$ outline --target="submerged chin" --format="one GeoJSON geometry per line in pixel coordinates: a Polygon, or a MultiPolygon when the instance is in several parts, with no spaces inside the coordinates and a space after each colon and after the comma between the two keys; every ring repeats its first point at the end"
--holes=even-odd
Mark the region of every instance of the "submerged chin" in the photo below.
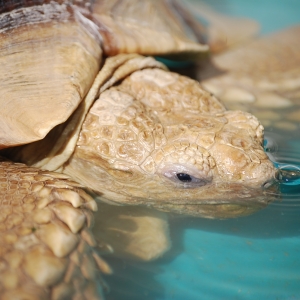
{"type": "Polygon", "coordinates": [[[192,194],[190,193],[183,192],[181,198],[179,195],[171,201],[164,201],[153,203],[153,206],[160,210],[199,217],[225,219],[249,215],[266,207],[270,203],[279,198],[278,185],[270,183],[267,188],[261,187],[252,188],[241,184],[223,183],[209,186],[192,194]]]}
{"type": "Polygon", "coordinates": [[[167,212],[207,218],[217,218],[221,219],[238,217],[248,215],[265,208],[268,204],[278,199],[279,195],[277,186],[275,184],[270,186],[266,189],[262,187],[256,188],[252,188],[239,184],[231,184],[223,183],[195,189],[180,189],[174,188],[171,190],[159,190],[158,188],[149,190],[141,185],[139,187],[135,186],[125,187],[121,190],[105,190],[99,197],[100,200],[107,202],[118,204],[139,205],[143,205],[167,212]]]}

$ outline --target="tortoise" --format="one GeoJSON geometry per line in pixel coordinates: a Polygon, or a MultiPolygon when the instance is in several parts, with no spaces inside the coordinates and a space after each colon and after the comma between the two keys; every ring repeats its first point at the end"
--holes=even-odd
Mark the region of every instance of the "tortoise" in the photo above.
{"type": "Polygon", "coordinates": [[[146,260],[156,258],[169,248],[167,221],[164,213],[153,210],[145,212],[143,206],[184,214],[213,218],[226,218],[249,214],[267,205],[276,196],[267,189],[273,181],[275,168],[263,150],[263,127],[253,115],[240,111],[227,111],[222,103],[195,80],[169,71],[163,64],[150,57],[140,55],[168,55],[199,58],[207,56],[208,46],[197,42],[191,31],[185,28],[185,19],[174,14],[175,2],[153,1],[99,1],[24,1],[1,2],[0,31],[1,96],[0,105],[0,145],[2,157],[0,170],[1,220],[0,292],[3,299],[98,299],[103,297],[97,265],[102,273],[111,273],[110,268],[98,253],[111,250],[101,235],[105,220],[113,210],[120,214],[117,206],[104,210],[100,204],[98,213],[96,201],[100,200],[115,205],[135,205],[128,213],[138,218],[139,231],[136,236],[129,236],[130,247],[126,250],[129,254],[146,260]],[[96,230],[92,233],[94,221],[96,230]]]}

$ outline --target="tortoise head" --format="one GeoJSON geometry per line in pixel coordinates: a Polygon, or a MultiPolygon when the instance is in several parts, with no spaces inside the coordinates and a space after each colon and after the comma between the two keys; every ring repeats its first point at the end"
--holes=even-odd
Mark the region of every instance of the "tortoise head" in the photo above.
{"type": "Polygon", "coordinates": [[[135,72],[120,83],[102,93],[89,112],[83,125],[74,154],[65,167],[65,172],[92,189],[98,193],[102,199],[123,204],[146,204],[160,209],[195,215],[224,218],[248,214],[265,206],[274,197],[263,187],[273,179],[274,168],[263,149],[263,128],[253,115],[239,111],[226,111],[222,104],[213,96],[202,89],[198,82],[177,74],[158,69],[146,69],[135,72]]]}

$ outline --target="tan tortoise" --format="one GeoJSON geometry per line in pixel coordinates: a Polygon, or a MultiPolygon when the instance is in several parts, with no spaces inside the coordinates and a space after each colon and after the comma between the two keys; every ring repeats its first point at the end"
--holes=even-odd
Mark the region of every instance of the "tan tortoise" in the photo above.
{"type": "Polygon", "coordinates": [[[225,218],[249,214],[267,205],[274,197],[268,190],[275,171],[263,148],[263,127],[253,115],[239,111],[229,111],[211,94],[203,89],[198,82],[167,70],[165,66],[152,58],[138,55],[182,55],[202,58],[208,50],[207,46],[197,42],[185,12],[173,1],[23,1],[2,2],[0,20],[0,145],[2,157],[0,167],[0,299],[103,299],[100,273],[111,273],[110,267],[98,255],[112,247],[117,254],[148,260],[161,255],[169,246],[167,220],[163,212],[143,208],[148,207],[185,214],[214,218],[225,218]],[[104,234],[113,219],[123,213],[118,206],[102,207],[100,201],[98,213],[96,200],[117,205],[130,205],[123,218],[132,218],[137,226],[136,231],[122,231],[122,222],[118,225],[125,238],[124,249],[104,234]]]}

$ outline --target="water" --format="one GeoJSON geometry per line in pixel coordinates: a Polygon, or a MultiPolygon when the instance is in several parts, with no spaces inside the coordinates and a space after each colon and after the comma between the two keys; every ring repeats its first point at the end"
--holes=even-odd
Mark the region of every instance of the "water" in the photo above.
{"type": "MultiPolygon", "coordinates": [[[[212,220],[197,218],[175,218],[170,220],[172,248],[163,258],[150,263],[139,263],[106,257],[115,272],[114,276],[105,278],[112,290],[107,295],[107,299],[111,300],[116,299],[129,300],[142,299],[171,300],[188,300],[203,299],[207,300],[234,299],[292,300],[300,299],[300,186],[295,177],[281,185],[282,199],[251,216],[227,220],[212,220]]],[[[224,11],[229,14],[247,16],[257,19],[262,25],[262,34],[269,33],[296,23],[300,23],[300,2],[296,0],[277,1],[271,0],[249,1],[227,0],[225,1],[211,1],[216,8],[224,11]]],[[[267,128],[266,137],[266,144],[269,148],[270,157],[279,168],[300,170],[300,129],[292,132],[283,131],[273,128],[267,128]]]]}
{"type": "Polygon", "coordinates": [[[275,0],[254,0],[250,1],[232,0],[205,0],[205,2],[212,6],[217,10],[222,12],[228,15],[237,16],[242,16],[251,18],[256,20],[260,23],[261,27],[261,33],[265,34],[280,30],[280,29],[294,25],[299,23],[300,16],[299,15],[300,11],[299,0],[287,0],[283,1],[275,0]]]}

